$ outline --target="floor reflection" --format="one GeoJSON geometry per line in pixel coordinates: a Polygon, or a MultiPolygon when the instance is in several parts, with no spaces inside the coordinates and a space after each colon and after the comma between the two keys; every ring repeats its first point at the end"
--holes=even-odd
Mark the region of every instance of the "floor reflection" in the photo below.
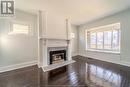
{"type": "Polygon", "coordinates": [[[93,64],[86,63],[86,77],[85,81],[86,79],[86,84],[87,84],[91,87],[91,86],[94,87],[92,86],[101,87],[130,87],[130,79],[128,75],[126,74],[128,76],[127,78],[124,74],[124,72],[129,72],[127,71],[122,71],[121,66],[119,69],[119,65],[116,69],[118,70],[115,70],[115,72],[112,70],[110,70],[114,68],[113,67],[109,67],[109,69],[107,68],[106,70],[105,66],[96,65],[95,63],[95,65],[93,64]]]}
{"type": "Polygon", "coordinates": [[[118,74],[106,69],[102,68],[102,67],[90,64],[86,64],[86,73],[87,71],[86,76],[86,80],[87,84],[92,85],[94,85],[104,87],[120,87],[121,80],[121,76],[118,74]]]}
{"type": "Polygon", "coordinates": [[[41,68],[39,68],[36,66],[29,67],[12,71],[4,73],[0,73],[0,87],[130,87],[130,68],[128,67],[123,66],[105,62],[84,58],[79,58],[81,59],[75,58],[76,62],[67,66],[62,67],[51,71],[45,72],[43,72],[41,68]]]}

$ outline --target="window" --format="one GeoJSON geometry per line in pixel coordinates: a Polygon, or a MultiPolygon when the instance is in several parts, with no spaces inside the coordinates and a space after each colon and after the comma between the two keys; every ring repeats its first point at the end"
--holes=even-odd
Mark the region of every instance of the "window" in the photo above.
{"type": "Polygon", "coordinates": [[[28,25],[21,24],[13,23],[12,25],[12,29],[10,33],[8,34],[28,34],[30,29],[30,26],[28,25]]]}
{"type": "Polygon", "coordinates": [[[75,38],[75,33],[71,33],[71,37],[72,39],[75,38]]]}
{"type": "Polygon", "coordinates": [[[108,25],[95,28],[87,30],[86,29],[87,38],[87,42],[86,46],[88,50],[96,50],[105,51],[110,52],[108,51],[113,52],[120,52],[120,34],[121,36],[120,31],[120,23],[116,23],[114,24],[108,25]]]}
{"type": "Polygon", "coordinates": [[[91,43],[90,47],[92,48],[96,48],[96,33],[91,33],[90,36],[91,34],[90,38],[91,40],[90,45],[91,43]]]}

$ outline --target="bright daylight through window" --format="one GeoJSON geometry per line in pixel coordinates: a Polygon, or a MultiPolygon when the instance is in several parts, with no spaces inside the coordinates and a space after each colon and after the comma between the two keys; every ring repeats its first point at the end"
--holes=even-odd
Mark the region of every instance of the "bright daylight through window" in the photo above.
{"type": "Polygon", "coordinates": [[[28,34],[29,32],[30,26],[29,25],[19,24],[14,23],[13,25],[12,23],[12,31],[8,34],[28,34]]]}
{"type": "Polygon", "coordinates": [[[120,39],[121,35],[120,31],[121,33],[120,28],[120,23],[114,23],[116,24],[107,25],[95,28],[89,29],[86,30],[87,38],[86,42],[87,42],[86,44],[87,50],[102,51],[111,52],[115,52],[119,53],[120,51],[120,39]]]}

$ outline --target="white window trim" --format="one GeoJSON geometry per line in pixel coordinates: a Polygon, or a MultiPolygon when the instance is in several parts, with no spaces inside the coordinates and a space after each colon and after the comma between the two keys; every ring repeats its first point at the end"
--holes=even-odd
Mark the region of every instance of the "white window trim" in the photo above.
{"type": "MultiPolygon", "coordinates": [[[[96,27],[96,28],[87,29],[85,30],[85,39],[86,39],[86,51],[90,51],[90,52],[102,52],[102,53],[112,53],[112,54],[119,54],[120,55],[120,51],[121,51],[121,37],[119,37],[119,51],[114,51],[114,50],[106,50],[104,49],[104,46],[103,46],[103,49],[97,49],[97,48],[96,49],[93,49],[93,48],[88,48],[88,45],[87,45],[88,43],[87,43],[87,33],[88,31],[95,30],[100,28],[108,27],[115,24],[120,24],[121,25],[120,22],[119,23],[114,23],[114,24],[105,25],[106,26],[96,27]]],[[[121,35],[121,29],[119,29],[119,31],[121,35]]],[[[104,38],[104,32],[103,32],[103,38],[104,38]]],[[[104,40],[103,40],[103,45],[104,45],[104,40]]],[[[96,41],[96,46],[97,46],[97,41],[96,41]]],[[[97,35],[97,33],[96,34],[97,35]]],[[[113,31],[112,31],[113,32],[113,31]]],[[[112,35],[113,35],[113,34],[112,35]]],[[[111,39],[112,40],[112,39],[111,39]]],[[[112,41],[111,42],[112,42],[112,41]]],[[[112,44],[111,44],[112,45],[112,44]]],[[[112,46],[111,47],[112,47],[112,46]]]]}
{"type": "Polygon", "coordinates": [[[8,34],[11,35],[18,34],[20,33],[13,33],[13,24],[28,25],[29,27],[28,34],[23,34],[26,35],[31,35],[32,31],[32,24],[28,22],[24,21],[18,21],[14,20],[16,21],[11,21],[10,24],[10,29],[8,34]]]}
{"type": "Polygon", "coordinates": [[[86,51],[90,52],[88,51],[92,52],[96,52],[107,53],[116,54],[120,55],[120,52],[112,51],[101,50],[95,49],[86,49],[86,51]]]}

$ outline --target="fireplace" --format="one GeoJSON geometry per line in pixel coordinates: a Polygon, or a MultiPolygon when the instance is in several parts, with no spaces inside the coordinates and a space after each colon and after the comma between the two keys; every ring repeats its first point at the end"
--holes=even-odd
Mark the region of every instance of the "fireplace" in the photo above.
{"type": "Polygon", "coordinates": [[[56,50],[54,51],[50,51],[49,54],[50,64],[54,64],[66,61],[66,50],[56,50]]]}

